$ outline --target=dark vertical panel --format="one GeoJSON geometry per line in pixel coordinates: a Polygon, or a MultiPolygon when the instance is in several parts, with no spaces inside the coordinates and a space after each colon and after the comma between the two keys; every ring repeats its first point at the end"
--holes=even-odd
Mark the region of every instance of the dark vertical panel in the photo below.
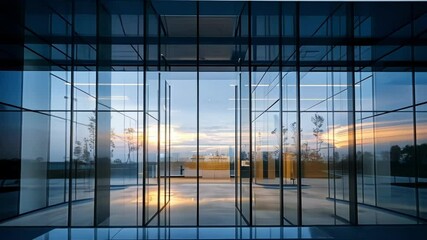
{"type": "MultiPolygon", "coordinates": [[[[0,52],[1,50],[0,58],[0,70],[22,71],[23,64],[24,36],[24,28],[22,27],[24,24],[24,0],[19,0],[15,1],[1,1],[0,6],[0,52]]],[[[20,95],[16,93],[16,99],[10,104],[16,103],[16,105],[20,105],[20,95]]],[[[0,99],[6,96],[9,96],[16,91],[12,91],[8,92],[2,92],[0,99]]],[[[6,85],[3,85],[5,80],[0,80],[1,88],[3,91],[7,90],[6,85]]],[[[18,81],[14,82],[9,82],[9,87],[13,87],[10,84],[22,84],[18,81]]]]}
{"type": "Polygon", "coordinates": [[[347,69],[348,103],[348,138],[349,136],[348,143],[348,151],[349,189],[349,202],[350,206],[349,208],[350,224],[356,225],[358,223],[357,198],[357,177],[356,146],[356,131],[355,94],[355,87],[354,64],[354,51],[355,51],[353,43],[354,35],[354,10],[353,3],[346,3],[346,22],[347,40],[349,44],[347,46],[347,69]]]}
{"type": "Polygon", "coordinates": [[[102,3],[102,0],[98,0],[97,4],[97,97],[98,103],[96,107],[96,145],[95,149],[96,153],[95,162],[95,212],[94,225],[109,225],[110,207],[110,189],[111,167],[110,136],[111,122],[111,94],[111,68],[110,64],[111,56],[111,43],[109,39],[111,36],[111,16],[102,3]]]}
{"type": "Polygon", "coordinates": [[[0,139],[0,180],[2,184],[0,186],[0,220],[2,220],[13,217],[18,215],[19,211],[19,202],[20,179],[21,153],[20,149],[21,145],[21,124],[22,120],[21,113],[17,108],[15,112],[4,112],[6,107],[4,105],[0,105],[0,131],[3,135],[0,139]]]}
{"type": "MultiPolygon", "coordinates": [[[[72,120],[70,125],[69,123],[69,152],[68,156],[69,162],[66,167],[67,173],[64,175],[68,176],[68,194],[67,199],[68,203],[67,208],[67,212],[68,216],[67,221],[67,225],[68,227],[72,226],[72,196],[73,198],[72,189],[72,185],[73,181],[71,176],[73,176],[73,160],[72,162],[73,156],[73,151],[70,150],[73,148],[73,141],[74,137],[72,120]]],[[[75,67],[74,69],[75,57],[75,44],[74,46],[75,38],[75,18],[76,20],[75,13],[76,15],[75,8],[75,3],[76,2],[72,1],[71,10],[71,59],[70,64],[71,62],[70,71],[71,69],[70,80],[70,117],[69,119],[73,120],[74,118],[74,75],[75,67]]]]}
{"type": "Polygon", "coordinates": [[[22,117],[19,109],[10,108],[9,105],[22,106],[22,73],[23,67],[24,31],[21,26],[24,21],[23,7],[24,2],[20,1],[1,1],[0,4],[0,99],[0,131],[3,135],[0,139],[0,183],[0,221],[18,215],[19,207],[20,174],[21,168],[21,127],[22,117]],[[6,110],[15,110],[16,112],[6,112],[6,110]]]}

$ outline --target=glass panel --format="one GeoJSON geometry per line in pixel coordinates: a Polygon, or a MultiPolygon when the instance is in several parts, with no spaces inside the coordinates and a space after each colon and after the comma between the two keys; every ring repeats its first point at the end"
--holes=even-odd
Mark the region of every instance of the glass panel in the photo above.
{"type": "MultiPolygon", "coordinates": [[[[250,90],[251,92],[250,83],[251,85],[250,76],[250,70],[248,67],[250,59],[249,58],[248,45],[243,44],[238,47],[243,52],[239,69],[240,73],[238,86],[239,94],[239,114],[239,142],[239,152],[240,178],[240,211],[243,219],[242,223],[250,224],[252,215],[251,202],[251,168],[252,160],[250,159],[251,155],[250,148],[251,143],[250,130],[250,90]]],[[[241,22],[239,30],[239,37],[248,37],[250,32],[248,28],[252,27],[249,24],[249,8],[246,4],[242,9],[241,18],[241,22]]]]}
{"type": "Polygon", "coordinates": [[[375,144],[376,158],[377,180],[377,206],[389,209],[394,211],[401,212],[411,215],[415,215],[415,189],[410,187],[405,187],[407,184],[415,181],[414,164],[413,157],[413,126],[412,113],[403,111],[381,115],[375,118],[375,144]]]}
{"type": "Polygon", "coordinates": [[[251,191],[250,186],[251,177],[250,143],[250,106],[249,102],[250,90],[250,85],[249,74],[247,71],[242,73],[239,86],[240,86],[240,126],[241,124],[240,133],[240,157],[241,191],[241,206],[242,217],[249,223],[251,217],[251,213],[252,209],[250,208],[251,204],[251,191]]]}
{"type": "Polygon", "coordinates": [[[159,106],[160,90],[160,76],[158,72],[152,72],[146,74],[147,80],[147,94],[146,99],[147,113],[146,119],[147,123],[146,128],[146,147],[147,147],[145,160],[146,162],[145,182],[146,186],[145,207],[146,211],[145,216],[145,222],[156,226],[158,222],[154,219],[159,208],[159,202],[160,198],[159,191],[160,178],[159,173],[159,159],[160,161],[159,142],[160,138],[159,134],[160,124],[159,120],[160,112],[159,106]]]}
{"type": "Polygon", "coordinates": [[[235,118],[234,106],[235,104],[234,87],[236,83],[236,73],[224,72],[219,73],[211,72],[204,72],[200,74],[200,88],[199,92],[200,110],[200,157],[199,161],[200,185],[200,225],[234,225],[235,221],[235,215],[234,182],[231,176],[234,165],[235,118]]]}
{"type": "Polygon", "coordinates": [[[137,141],[136,113],[132,112],[111,112],[111,138],[110,142],[111,160],[111,166],[110,193],[110,217],[109,226],[131,226],[136,225],[137,209],[137,172],[138,168],[137,149],[139,147],[137,141]]]}
{"type": "Polygon", "coordinates": [[[348,168],[349,128],[349,122],[347,110],[347,82],[346,73],[334,72],[311,72],[309,73],[301,73],[301,106],[303,111],[301,115],[301,149],[302,171],[302,198],[303,224],[348,224],[349,218],[349,182],[348,168]],[[318,99],[309,99],[315,92],[319,95],[318,99]],[[316,109],[320,111],[310,111],[316,109]]]}
{"type": "Polygon", "coordinates": [[[177,225],[192,226],[196,225],[197,217],[197,204],[196,163],[197,119],[197,107],[196,103],[197,95],[196,91],[197,87],[196,81],[197,77],[195,72],[168,72],[166,78],[171,86],[171,109],[171,167],[171,178],[170,223],[173,226],[177,225]]]}
{"type": "MultiPolygon", "coordinates": [[[[146,200],[145,204],[146,208],[146,222],[150,221],[155,215],[158,209],[158,172],[158,152],[157,148],[158,144],[158,120],[148,115],[147,118],[147,130],[146,134],[147,148],[146,171],[145,175],[146,187],[146,200]]],[[[152,224],[156,224],[155,220],[152,224]]]]}
{"type": "Polygon", "coordinates": [[[94,206],[94,172],[95,168],[94,164],[95,144],[95,135],[96,121],[95,114],[90,112],[78,112],[74,112],[73,127],[72,151],[73,155],[72,168],[72,200],[73,201],[72,208],[72,224],[78,226],[85,226],[93,224],[93,214],[87,214],[93,212],[94,206]]]}
{"type": "Polygon", "coordinates": [[[425,102],[427,101],[427,98],[425,93],[427,92],[427,73],[425,72],[420,71],[418,72],[419,71],[415,72],[415,81],[416,87],[415,89],[416,103],[420,103],[425,102]]]}
{"type": "Polygon", "coordinates": [[[374,72],[373,76],[374,80],[374,86],[375,108],[376,111],[384,111],[398,109],[404,107],[410,106],[412,103],[412,79],[411,72],[374,72]],[[395,98],[399,95],[403,97],[400,98],[395,98]]]}
{"type": "Polygon", "coordinates": [[[282,136],[283,150],[282,157],[283,159],[282,172],[284,187],[283,185],[284,211],[284,225],[296,225],[298,220],[297,211],[297,180],[298,176],[297,167],[298,152],[297,139],[298,132],[297,127],[296,100],[296,76],[295,72],[284,72],[282,80],[283,92],[283,111],[282,116],[283,120],[282,131],[282,136]]]}

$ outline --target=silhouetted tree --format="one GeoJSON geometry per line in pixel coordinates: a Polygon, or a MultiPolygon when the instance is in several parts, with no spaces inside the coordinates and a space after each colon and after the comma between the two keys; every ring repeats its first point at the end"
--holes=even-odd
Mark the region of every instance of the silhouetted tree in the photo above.
{"type": "Polygon", "coordinates": [[[321,116],[317,114],[314,114],[316,115],[312,117],[311,120],[315,127],[313,129],[313,135],[315,136],[316,140],[316,152],[319,153],[321,145],[323,142],[321,135],[323,132],[322,127],[324,122],[324,118],[321,116]]]}
{"type": "Polygon", "coordinates": [[[394,145],[390,147],[390,167],[391,175],[395,176],[397,175],[401,175],[399,174],[400,168],[401,149],[398,145],[394,145]]]}
{"type": "Polygon", "coordinates": [[[417,146],[417,155],[418,169],[419,177],[427,178],[427,144],[425,143],[422,144],[417,146]]]}
{"type": "Polygon", "coordinates": [[[128,153],[126,163],[130,163],[131,161],[131,153],[137,150],[136,144],[134,140],[134,134],[136,133],[135,129],[130,127],[125,129],[125,140],[127,144],[128,148],[128,153]]]}
{"type": "Polygon", "coordinates": [[[401,148],[397,145],[393,145],[395,146],[391,146],[390,151],[390,161],[392,162],[399,163],[401,152],[401,148]]]}
{"type": "Polygon", "coordinates": [[[80,159],[82,154],[82,149],[81,142],[79,141],[75,141],[75,145],[74,147],[73,154],[75,158],[76,159],[80,159]]]}

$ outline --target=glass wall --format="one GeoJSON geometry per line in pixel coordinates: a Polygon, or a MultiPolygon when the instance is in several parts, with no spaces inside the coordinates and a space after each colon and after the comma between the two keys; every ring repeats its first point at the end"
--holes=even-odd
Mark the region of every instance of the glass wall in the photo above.
{"type": "MultiPolygon", "coordinates": [[[[374,62],[374,64],[363,64],[355,71],[357,142],[357,169],[359,216],[359,224],[398,224],[417,223],[416,217],[421,217],[421,203],[419,199],[422,188],[418,182],[422,182],[418,163],[422,161],[422,155],[417,152],[419,139],[417,121],[422,116],[417,111],[417,98],[417,93],[422,87],[416,83],[416,71],[414,67],[403,64],[391,64],[399,62],[415,63],[415,46],[411,46],[409,41],[403,39],[418,39],[420,34],[416,33],[415,26],[425,19],[425,10],[414,12],[413,6],[406,4],[390,4],[376,12],[367,9],[368,5],[355,5],[355,23],[354,34],[355,38],[381,39],[378,43],[368,45],[362,44],[355,46],[355,60],[362,62],[374,62]],[[392,213],[389,217],[385,217],[383,211],[372,211],[366,206],[374,206],[392,213]],[[390,23],[386,28],[381,27],[384,20],[390,23]],[[391,13],[399,10],[399,18],[391,13]],[[406,219],[400,216],[408,216],[406,219]]],[[[420,10],[425,6],[420,5],[420,10]]]]}
{"type": "Polygon", "coordinates": [[[338,225],[375,224],[417,224],[427,222],[427,165],[425,124],[427,120],[426,75],[427,3],[386,3],[362,2],[216,1],[73,0],[55,1],[18,0],[0,2],[0,132],[4,135],[0,139],[0,226],[129,226],[338,225]]]}
{"type": "MultiPolygon", "coordinates": [[[[160,153],[159,130],[168,128],[170,121],[160,124],[160,118],[165,117],[159,110],[161,96],[165,100],[166,91],[159,95],[160,79],[157,73],[144,71],[147,67],[144,59],[157,62],[160,58],[156,41],[148,51],[146,35],[158,38],[157,16],[152,6],[145,1],[127,1],[123,6],[115,1],[45,1],[41,3],[29,0],[15,4],[5,3],[3,8],[15,11],[10,17],[16,20],[14,30],[2,23],[2,27],[11,39],[18,36],[21,42],[14,44],[9,56],[14,56],[16,67],[1,66],[1,101],[2,131],[8,140],[2,141],[1,150],[2,171],[1,196],[1,218],[3,226],[138,226],[146,224],[157,215],[166,202],[167,190],[166,183],[160,181],[159,166],[166,166],[167,159],[163,158],[163,165],[159,165],[160,153]],[[125,41],[131,38],[139,41],[125,41]]],[[[161,86],[166,88],[164,78],[161,86]]],[[[2,49],[10,48],[2,44],[2,49]]]]}

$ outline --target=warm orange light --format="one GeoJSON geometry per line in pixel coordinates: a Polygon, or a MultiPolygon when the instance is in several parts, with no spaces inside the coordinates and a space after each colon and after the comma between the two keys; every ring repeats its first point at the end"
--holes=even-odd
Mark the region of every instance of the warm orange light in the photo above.
{"type": "MultiPolygon", "coordinates": [[[[381,122],[369,123],[356,124],[356,142],[365,144],[382,143],[388,143],[409,142],[413,141],[413,123],[402,123],[398,121],[385,121],[381,122]],[[360,129],[364,130],[361,133],[360,129]]],[[[329,128],[331,129],[323,135],[323,140],[328,143],[334,145],[337,147],[348,147],[349,143],[348,126],[337,126],[329,128]]],[[[417,131],[417,139],[427,139],[427,124],[418,124],[417,131]]]]}

